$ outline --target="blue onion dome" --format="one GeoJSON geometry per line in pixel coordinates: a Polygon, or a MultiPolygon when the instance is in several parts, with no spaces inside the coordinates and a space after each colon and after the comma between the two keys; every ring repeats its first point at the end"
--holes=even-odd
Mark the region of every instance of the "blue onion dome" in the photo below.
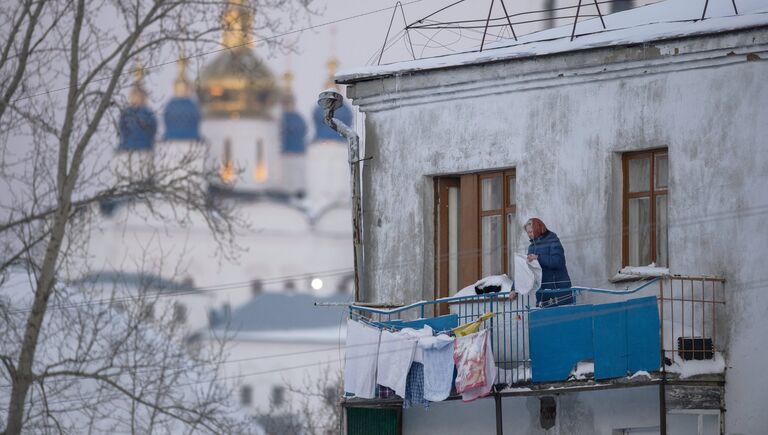
{"type": "MultiPolygon", "coordinates": [[[[313,118],[315,129],[315,142],[320,141],[332,140],[339,141],[344,141],[344,138],[324,123],[324,110],[318,105],[313,111],[313,118]]],[[[334,112],[334,118],[338,119],[348,126],[352,126],[353,116],[352,110],[345,104],[334,112]]]]}
{"type": "Polygon", "coordinates": [[[179,71],[176,79],[174,83],[174,96],[167,104],[163,114],[165,126],[164,140],[200,140],[200,131],[201,113],[198,104],[191,96],[191,86],[186,76],[186,61],[183,57],[178,61],[179,67],[179,71]]]}
{"type": "Polygon", "coordinates": [[[120,114],[118,125],[120,139],[118,151],[152,150],[154,147],[155,136],[157,132],[158,123],[154,113],[146,104],[147,100],[147,95],[142,86],[143,70],[139,66],[136,70],[133,88],[129,96],[129,106],[123,109],[120,114]]]}
{"type": "Polygon", "coordinates": [[[189,97],[174,97],[167,103],[164,113],[165,131],[164,140],[200,140],[200,134],[199,130],[201,118],[201,114],[197,103],[189,97]]]}
{"type": "Polygon", "coordinates": [[[305,140],[307,132],[307,126],[301,115],[294,111],[292,112],[284,112],[282,117],[281,124],[282,153],[304,153],[306,148],[305,140]]]}
{"type": "Polygon", "coordinates": [[[281,96],[281,101],[283,112],[281,120],[281,148],[283,153],[304,153],[306,150],[306,143],[307,125],[303,118],[295,109],[295,98],[292,89],[293,74],[289,71],[283,75],[284,83],[281,96]]]}

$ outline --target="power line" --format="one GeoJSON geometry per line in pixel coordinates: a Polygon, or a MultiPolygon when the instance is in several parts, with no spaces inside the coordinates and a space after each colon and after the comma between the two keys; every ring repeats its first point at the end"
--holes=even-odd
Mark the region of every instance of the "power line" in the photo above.
{"type": "MultiPolygon", "coordinates": [[[[158,299],[162,298],[234,290],[247,288],[253,281],[231,283],[214,285],[177,292],[158,291],[154,292],[144,292],[134,296],[127,296],[116,298],[107,298],[91,301],[67,304],[51,304],[45,309],[68,309],[94,305],[136,301],[146,297],[158,299]]],[[[768,214],[768,204],[737,210],[730,210],[701,217],[684,218],[668,224],[668,228],[687,226],[727,219],[734,217],[749,217],[760,216],[768,214]]],[[[341,276],[353,273],[353,269],[335,269],[323,272],[316,272],[282,276],[267,279],[261,281],[268,284],[277,284],[300,279],[319,277],[341,276]]],[[[621,234],[622,228],[617,231],[607,230],[590,233],[584,232],[560,238],[561,242],[568,243],[578,243],[617,236],[621,234]]],[[[383,271],[397,269],[421,259],[407,259],[399,262],[395,262],[368,269],[368,271],[383,271]]],[[[480,254],[484,251],[479,248],[468,250],[460,251],[455,255],[440,255],[434,256],[438,260],[455,257],[459,259],[472,257],[480,254]]],[[[31,306],[8,311],[12,313],[25,313],[31,311],[31,306]]],[[[581,280],[582,284],[604,283],[605,279],[581,280]]]]}
{"type": "MultiPolygon", "coordinates": [[[[261,38],[257,38],[244,43],[231,46],[194,54],[169,61],[130,70],[119,74],[118,76],[132,75],[136,72],[162,68],[170,65],[174,65],[180,60],[189,60],[204,57],[233,49],[254,45],[263,42],[269,41],[315,29],[329,26],[340,23],[391,10],[398,6],[396,5],[366,12],[298,29],[291,30],[283,33],[261,38]]],[[[18,98],[11,101],[14,103],[25,100],[68,90],[74,86],[66,86],[18,98]]],[[[103,82],[111,79],[115,76],[106,76],[101,78],[93,79],[90,83],[103,82]]],[[[408,2],[402,3],[403,6],[418,3],[425,0],[413,0],[408,2]]],[[[79,82],[76,86],[80,86],[79,82]]]]}

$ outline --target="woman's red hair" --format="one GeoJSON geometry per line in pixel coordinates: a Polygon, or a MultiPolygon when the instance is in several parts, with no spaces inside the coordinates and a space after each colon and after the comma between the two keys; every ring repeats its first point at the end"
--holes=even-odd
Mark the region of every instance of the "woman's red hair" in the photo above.
{"type": "Polygon", "coordinates": [[[547,232],[547,228],[541,219],[537,218],[530,218],[526,224],[526,227],[530,225],[532,229],[533,238],[537,238],[547,232]]]}

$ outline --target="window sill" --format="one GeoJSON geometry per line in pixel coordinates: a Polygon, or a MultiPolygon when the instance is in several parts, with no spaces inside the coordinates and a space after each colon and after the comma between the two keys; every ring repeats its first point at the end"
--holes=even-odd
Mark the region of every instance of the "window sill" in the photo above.
{"type": "Polygon", "coordinates": [[[661,277],[669,275],[669,268],[657,267],[653,264],[648,266],[627,266],[618,271],[614,276],[609,279],[609,282],[616,283],[629,282],[661,277]]]}

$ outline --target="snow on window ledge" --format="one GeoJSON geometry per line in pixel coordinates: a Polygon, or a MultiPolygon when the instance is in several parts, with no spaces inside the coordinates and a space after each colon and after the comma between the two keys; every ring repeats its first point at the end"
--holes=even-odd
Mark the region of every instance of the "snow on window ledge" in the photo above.
{"type": "Polygon", "coordinates": [[[669,275],[669,268],[662,267],[658,267],[652,262],[649,266],[627,266],[619,270],[609,281],[613,283],[634,281],[651,278],[663,277],[669,275]]]}

